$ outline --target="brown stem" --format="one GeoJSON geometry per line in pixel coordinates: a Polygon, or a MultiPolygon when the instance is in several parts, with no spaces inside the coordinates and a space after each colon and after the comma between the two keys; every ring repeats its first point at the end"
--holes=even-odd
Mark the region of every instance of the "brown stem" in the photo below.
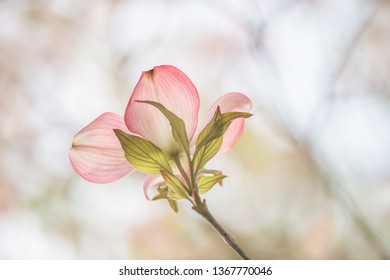
{"type": "Polygon", "coordinates": [[[244,260],[249,260],[249,258],[245,253],[234,240],[222,227],[211,214],[209,211],[205,201],[204,199],[202,203],[197,203],[197,205],[193,207],[194,210],[208,221],[221,236],[230,247],[244,260]]]}

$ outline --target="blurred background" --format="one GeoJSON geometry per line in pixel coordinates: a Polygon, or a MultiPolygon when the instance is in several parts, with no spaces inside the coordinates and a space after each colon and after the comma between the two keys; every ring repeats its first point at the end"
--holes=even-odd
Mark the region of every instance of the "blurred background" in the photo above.
{"type": "Polygon", "coordinates": [[[208,164],[209,168],[221,170],[228,175],[222,188],[216,187],[206,194],[210,211],[253,259],[378,259],[390,257],[390,1],[348,0],[245,0],[241,1],[203,0],[127,0],[106,1],[78,0],[1,0],[0,8],[0,259],[237,259],[235,255],[207,223],[191,209],[189,203],[179,203],[180,211],[176,215],[165,201],[150,202],[145,199],[142,188],[144,174],[135,173],[111,184],[97,185],[81,179],[69,163],[68,154],[73,135],[103,112],[110,111],[122,114],[141,72],[162,64],[174,65],[184,71],[197,87],[202,104],[200,118],[217,97],[232,91],[242,92],[252,98],[254,116],[246,121],[246,130],[241,140],[230,153],[214,159],[208,164]]]}

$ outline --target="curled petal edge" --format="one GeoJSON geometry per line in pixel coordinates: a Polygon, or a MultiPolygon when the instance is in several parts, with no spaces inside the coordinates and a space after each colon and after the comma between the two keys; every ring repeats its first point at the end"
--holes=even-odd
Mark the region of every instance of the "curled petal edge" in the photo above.
{"type": "Polygon", "coordinates": [[[150,190],[150,189],[154,187],[157,188],[160,183],[164,182],[164,180],[162,176],[160,175],[148,175],[145,180],[144,183],[143,187],[145,198],[150,201],[152,200],[148,193],[150,190]]]}

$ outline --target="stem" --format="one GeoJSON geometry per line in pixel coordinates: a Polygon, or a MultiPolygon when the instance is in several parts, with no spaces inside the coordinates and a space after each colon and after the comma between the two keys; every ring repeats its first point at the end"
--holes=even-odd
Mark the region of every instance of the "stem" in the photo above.
{"type": "MultiPolygon", "coordinates": [[[[211,214],[209,211],[205,201],[204,199],[202,203],[197,203],[197,205],[193,207],[194,210],[208,221],[221,236],[224,240],[235,252],[237,254],[244,260],[249,260],[249,258],[245,253],[234,240],[222,227],[217,221],[211,214]]],[[[197,202],[200,201],[199,195],[196,194],[199,199],[197,199],[197,202]]]]}
{"type": "MultiPolygon", "coordinates": [[[[192,192],[196,191],[197,193],[196,179],[196,177],[194,171],[194,166],[193,161],[192,161],[190,156],[188,154],[188,160],[190,171],[191,179],[190,177],[191,182],[191,186],[189,186],[192,192]]],[[[199,195],[198,196],[199,198],[199,195]]]]}
{"type": "Polygon", "coordinates": [[[181,164],[180,160],[178,158],[174,157],[173,159],[177,166],[186,183],[189,189],[191,187],[191,183],[187,175],[187,174],[181,164]]]}

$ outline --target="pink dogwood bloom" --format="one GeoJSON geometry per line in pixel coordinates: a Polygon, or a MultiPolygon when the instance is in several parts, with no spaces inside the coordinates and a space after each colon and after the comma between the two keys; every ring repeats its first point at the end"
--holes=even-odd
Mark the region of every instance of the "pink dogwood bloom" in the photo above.
{"type": "MultiPolygon", "coordinates": [[[[162,65],[148,71],[143,72],[135,88],[125,111],[124,117],[114,113],[108,112],[102,114],[74,136],[69,155],[72,166],[80,176],[89,181],[97,183],[111,183],[136,170],[129,163],[126,158],[120,142],[115,134],[113,129],[119,129],[129,134],[139,136],[153,143],[168,155],[174,154],[180,150],[177,143],[172,136],[172,129],[168,120],[156,107],[137,101],[154,101],[160,103],[184,121],[188,140],[191,146],[195,145],[196,137],[212,118],[218,106],[223,113],[243,110],[247,111],[251,109],[252,103],[248,97],[240,93],[228,93],[219,98],[211,107],[198,128],[199,95],[191,80],[180,70],[172,66],[162,65]]],[[[223,136],[223,142],[218,154],[227,152],[238,140],[243,132],[244,124],[244,118],[238,118],[233,121],[223,136]]],[[[161,175],[148,175],[145,181],[145,194],[148,187],[162,181],[161,175]]]]}

